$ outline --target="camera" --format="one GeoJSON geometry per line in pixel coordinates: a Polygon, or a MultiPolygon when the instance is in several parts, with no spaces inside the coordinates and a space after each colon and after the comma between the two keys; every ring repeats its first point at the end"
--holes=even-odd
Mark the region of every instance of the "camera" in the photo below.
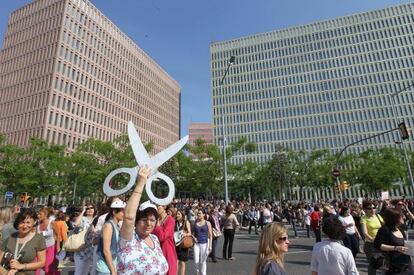
{"type": "Polygon", "coordinates": [[[5,252],[4,256],[2,260],[2,264],[1,264],[5,269],[9,270],[11,269],[10,266],[10,262],[14,257],[13,253],[9,252],[5,252]]]}

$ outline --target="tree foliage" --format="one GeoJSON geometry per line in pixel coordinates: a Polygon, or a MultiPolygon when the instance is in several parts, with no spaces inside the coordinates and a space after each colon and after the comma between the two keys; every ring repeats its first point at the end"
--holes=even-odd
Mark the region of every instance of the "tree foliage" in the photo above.
{"type": "MultiPolygon", "coordinates": [[[[40,196],[65,194],[70,202],[74,197],[78,202],[83,197],[102,196],[102,185],[105,178],[111,171],[120,167],[135,167],[136,163],[127,135],[122,136],[112,142],[107,142],[91,139],[79,144],[76,150],[68,153],[63,146],[49,144],[39,139],[32,139],[29,145],[23,148],[8,143],[4,136],[0,134],[0,191],[29,192],[31,196],[40,196]]],[[[228,163],[228,181],[231,198],[270,199],[303,199],[302,192],[304,188],[322,189],[334,187],[334,179],[331,174],[337,158],[326,150],[294,151],[278,146],[270,160],[264,163],[257,163],[249,156],[256,152],[256,144],[242,138],[236,142],[228,145],[226,149],[226,155],[228,163]],[[232,157],[243,156],[244,162],[240,164],[233,164],[232,157]],[[292,197],[292,188],[300,188],[299,198],[292,197]]],[[[194,145],[187,145],[176,155],[160,167],[160,171],[169,176],[175,183],[177,197],[182,192],[192,192],[193,196],[198,194],[224,198],[223,156],[219,147],[198,139],[194,145]]],[[[393,183],[401,180],[408,184],[406,168],[401,151],[393,148],[368,149],[360,154],[349,154],[342,156],[340,160],[341,180],[346,180],[350,184],[361,184],[362,188],[370,192],[376,192],[383,189],[389,189],[393,183]]],[[[111,183],[113,189],[123,188],[129,180],[128,175],[119,175],[111,183]]],[[[165,185],[157,183],[152,185],[154,194],[162,197],[166,192],[165,185]]],[[[146,148],[152,155],[153,144],[145,144],[146,148]]],[[[410,152],[411,165],[413,169],[414,152],[410,152]]]]}

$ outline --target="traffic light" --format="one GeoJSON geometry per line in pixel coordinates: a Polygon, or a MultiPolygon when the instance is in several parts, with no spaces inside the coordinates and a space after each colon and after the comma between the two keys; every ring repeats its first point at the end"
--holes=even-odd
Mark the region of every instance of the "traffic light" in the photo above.
{"type": "Polygon", "coordinates": [[[405,140],[409,138],[409,133],[405,124],[405,122],[402,122],[398,124],[399,129],[401,136],[402,139],[405,140]]]}

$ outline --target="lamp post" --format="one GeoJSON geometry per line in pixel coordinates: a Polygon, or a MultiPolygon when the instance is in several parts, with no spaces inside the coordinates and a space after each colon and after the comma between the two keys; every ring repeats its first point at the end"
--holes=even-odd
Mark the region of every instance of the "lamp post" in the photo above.
{"type": "MultiPolygon", "coordinates": [[[[407,168],[409,179],[414,193],[414,181],[409,159],[406,146],[403,140],[401,131],[399,131],[398,138],[398,143],[403,150],[405,160],[407,167],[407,168]]],[[[400,120],[397,113],[396,106],[395,97],[399,95],[402,92],[406,91],[410,88],[414,87],[414,84],[411,84],[411,85],[405,88],[390,95],[391,101],[392,111],[394,118],[395,124],[399,126],[400,120]]]]}
{"type": "Polygon", "coordinates": [[[227,143],[226,137],[225,116],[225,112],[224,99],[225,99],[222,86],[225,79],[232,64],[234,64],[235,60],[235,56],[231,56],[225,72],[219,83],[220,89],[222,93],[223,105],[223,109],[221,113],[222,126],[223,136],[223,170],[224,176],[225,196],[225,200],[226,206],[229,202],[228,186],[227,175],[227,167],[226,146],[226,141],[227,143]]]}

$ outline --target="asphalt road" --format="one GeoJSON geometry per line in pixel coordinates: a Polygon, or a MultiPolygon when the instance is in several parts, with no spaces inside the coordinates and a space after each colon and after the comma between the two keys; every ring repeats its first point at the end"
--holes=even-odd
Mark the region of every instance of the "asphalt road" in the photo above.
{"type": "MultiPolygon", "coordinates": [[[[223,237],[220,237],[217,247],[216,255],[218,256],[218,263],[213,263],[209,258],[207,264],[207,273],[220,275],[235,274],[239,275],[250,274],[254,267],[257,251],[259,236],[254,234],[248,235],[247,230],[240,230],[236,232],[233,249],[233,255],[237,259],[231,261],[221,259],[222,253],[223,237]]],[[[310,263],[312,250],[315,240],[311,234],[311,238],[307,238],[305,230],[298,230],[299,238],[294,238],[292,230],[289,230],[290,242],[289,251],[285,256],[285,266],[286,270],[289,275],[299,275],[310,274],[310,263]]],[[[367,262],[364,254],[359,253],[356,261],[357,267],[361,275],[367,274],[367,262]]],[[[192,258],[192,251],[190,251],[190,258],[186,266],[186,274],[195,274],[194,262],[192,258]]],[[[74,263],[69,263],[66,268],[62,271],[62,275],[73,274],[74,267],[74,263]]]]}

